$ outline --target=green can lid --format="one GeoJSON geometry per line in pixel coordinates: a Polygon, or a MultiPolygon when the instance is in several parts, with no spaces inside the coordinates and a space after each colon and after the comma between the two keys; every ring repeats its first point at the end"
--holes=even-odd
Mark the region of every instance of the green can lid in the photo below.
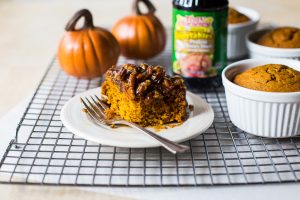
{"type": "Polygon", "coordinates": [[[182,10],[193,11],[216,11],[221,10],[228,7],[228,0],[173,0],[173,6],[178,9],[182,10]]]}

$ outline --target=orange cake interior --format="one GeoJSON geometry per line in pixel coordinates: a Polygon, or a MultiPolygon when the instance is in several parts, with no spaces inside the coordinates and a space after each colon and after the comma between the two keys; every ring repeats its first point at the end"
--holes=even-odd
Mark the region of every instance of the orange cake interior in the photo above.
{"type": "Polygon", "coordinates": [[[123,66],[110,68],[106,73],[105,80],[102,86],[102,93],[108,97],[107,103],[111,106],[106,112],[108,118],[112,118],[117,116],[129,121],[137,123],[143,126],[155,126],[173,122],[182,123],[186,118],[186,110],[187,106],[186,97],[186,89],[183,82],[183,79],[177,76],[172,77],[166,74],[165,70],[160,66],[153,66],[145,64],[138,65],[128,64],[124,64],[123,66]]]}

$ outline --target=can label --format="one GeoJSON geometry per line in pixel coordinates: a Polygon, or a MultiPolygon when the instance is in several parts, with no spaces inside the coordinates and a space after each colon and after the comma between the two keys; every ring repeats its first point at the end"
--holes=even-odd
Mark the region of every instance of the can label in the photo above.
{"type": "Polygon", "coordinates": [[[227,20],[227,10],[215,12],[195,12],[173,9],[173,48],[172,53],[173,73],[180,74],[185,77],[203,78],[216,76],[221,73],[226,64],[227,20]]]}

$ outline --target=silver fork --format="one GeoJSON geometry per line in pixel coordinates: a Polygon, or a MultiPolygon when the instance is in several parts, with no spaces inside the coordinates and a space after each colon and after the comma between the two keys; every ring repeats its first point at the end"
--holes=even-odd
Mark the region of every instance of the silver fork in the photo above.
{"type": "Polygon", "coordinates": [[[102,100],[95,95],[94,97],[90,96],[91,101],[86,97],[85,96],[86,101],[82,98],[80,98],[83,104],[87,111],[87,113],[93,120],[96,124],[101,125],[126,125],[136,129],[158,141],[161,145],[173,154],[185,152],[185,151],[189,150],[189,147],[185,145],[178,144],[162,137],[155,133],[149,130],[134,123],[121,119],[112,119],[110,120],[105,118],[105,109],[109,108],[108,107],[102,100]]]}

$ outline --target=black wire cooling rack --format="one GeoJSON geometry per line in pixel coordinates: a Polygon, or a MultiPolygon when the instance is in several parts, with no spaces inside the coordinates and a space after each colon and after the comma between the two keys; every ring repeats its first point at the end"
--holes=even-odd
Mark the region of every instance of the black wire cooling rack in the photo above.
{"type": "MultiPolygon", "coordinates": [[[[213,88],[207,88],[196,92],[212,106],[215,113],[215,119],[210,128],[204,134],[184,143],[191,147],[191,151],[182,154],[174,155],[161,148],[137,149],[120,148],[100,145],[80,138],[74,135],[65,128],[60,120],[60,111],[65,102],[73,96],[77,94],[100,85],[100,79],[84,80],[73,78],[61,71],[55,58],[41,81],[28,106],[17,128],[17,137],[10,142],[0,164],[0,183],[28,184],[94,186],[191,186],[214,185],[253,184],[296,182],[300,181],[300,137],[296,137],[284,139],[270,139],[253,136],[240,130],[232,124],[228,116],[226,101],[223,87],[213,88]]],[[[158,63],[165,66],[170,66],[170,53],[166,51],[148,63],[152,64],[158,63]]],[[[121,58],[120,63],[131,62],[121,58]]]]}

